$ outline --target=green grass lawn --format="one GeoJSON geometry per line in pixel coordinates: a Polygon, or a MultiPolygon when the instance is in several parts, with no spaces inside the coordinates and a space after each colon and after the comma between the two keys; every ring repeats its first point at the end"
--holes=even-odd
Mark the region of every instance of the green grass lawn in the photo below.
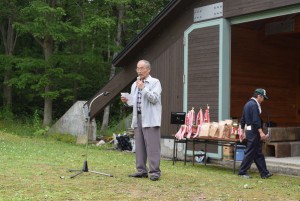
{"type": "Polygon", "coordinates": [[[162,159],[161,164],[162,176],[160,180],[154,182],[149,179],[142,179],[130,178],[126,175],[135,172],[135,156],[131,153],[110,150],[105,147],[100,148],[93,145],[89,145],[88,156],[88,165],[91,170],[112,174],[112,177],[85,172],[73,179],[69,178],[74,174],[67,170],[72,169],[81,169],[85,158],[85,146],[65,143],[46,138],[33,138],[17,136],[0,131],[0,200],[77,200],[183,200],[278,200],[300,200],[300,178],[296,177],[277,175],[265,180],[261,179],[257,173],[252,173],[254,179],[246,180],[233,174],[231,169],[213,166],[196,165],[192,166],[189,162],[185,167],[182,162],[178,162],[173,166],[172,161],[162,159]]]}

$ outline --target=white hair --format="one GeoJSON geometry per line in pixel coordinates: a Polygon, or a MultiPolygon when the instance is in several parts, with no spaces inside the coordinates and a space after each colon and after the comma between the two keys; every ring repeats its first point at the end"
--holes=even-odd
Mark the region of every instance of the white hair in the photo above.
{"type": "Polygon", "coordinates": [[[138,61],[140,62],[144,62],[145,67],[146,67],[151,70],[151,65],[149,61],[143,59],[143,60],[138,61]]]}

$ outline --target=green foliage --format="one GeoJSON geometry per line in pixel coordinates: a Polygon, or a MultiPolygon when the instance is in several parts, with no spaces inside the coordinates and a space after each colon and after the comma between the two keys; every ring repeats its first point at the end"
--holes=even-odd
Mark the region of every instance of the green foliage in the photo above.
{"type": "Polygon", "coordinates": [[[1,109],[0,112],[0,119],[2,119],[8,121],[12,121],[14,117],[14,115],[10,109],[6,107],[5,107],[1,109]]]}
{"type": "Polygon", "coordinates": [[[41,137],[41,136],[45,136],[46,134],[50,128],[50,127],[47,126],[45,127],[42,126],[42,118],[41,120],[39,112],[40,111],[36,110],[35,109],[32,122],[34,130],[34,136],[41,137]]]}
{"type": "MultiPolygon", "coordinates": [[[[47,1],[39,0],[29,1],[15,0],[11,1],[3,0],[0,4],[0,26],[13,19],[13,27],[17,32],[18,39],[15,45],[14,56],[6,56],[4,45],[1,36],[0,45],[0,78],[3,83],[5,72],[9,70],[10,79],[6,84],[12,86],[13,105],[11,114],[0,115],[13,119],[13,115],[23,116],[29,120],[37,109],[41,118],[44,105],[44,98],[49,98],[53,100],[53,119],[57,119],[67,111],[76,100],[88,100],[104,86],[109,81],[112,56],[115,52],[118,52],[152,20],[169,0],[99,0],[83,1],[71,0],[47,1]],[[124,16],[119,28],[117,19],[121,8],[125,9],[124,16]],[[116,41],[118,30],[121,29],[120,36],[121,41],[116,41]],[[45,92],[45,87],[49,87],[50,90],[45,92]]],[[[120,118],[121,105],[114,102],[110,116],[113,122],[117,122],[120,118]]],[[[46,131],[42,127],[33,131],[31,136],[37,131],[39,136],[46,131]]],[[[4,97],[1,91],[0,97],[4,97]]]]}
{"type": "Polygon", "coordinates": [[[50,129],[49,126],[44,127],[46,128],[40,128],[40,129],[35,131],[34,134],[34,136],[45,136],[45,135],[48,131],[50,129]]]}
{"type": "Polygon", "coordinates": [[[30,123],[16,117],[9,119],[1,119],[0,122],[0,131],[7,132],[8,132],[15,135],[22,136],[30,137],[34,137],[34,133],[35,131],[33,127],[31,121],[30,123]]]}
{"type": "Polygon", "coordinates": [[[105,133],[100,133],[101,136],[108,137],[112,136],[114,134],[119,134],[123,133],[122,134],[127,130],[126,123],[126,119],[121,119],[120,121],[112,120],[109,125],[104,132],[105,133]]]}
{"type": "Polygon", "coordinates": [[[67,39],[66,35],[63,33],[73,30],[73,27],[68,23],[61,20],[66,15],[64,9],[60,7],[53,7],[49,6],[46,2],[40,1],[32,1],[30,5],[26,7],[21,10],[21,16],[24,22],[22,23],[15,23],[16,29],[22,33],[31,33],[35,38],[43,40],[47,37],[51,37],[54,41],[66,41],[67,39]]]}
{"type": "Polygon", "coordinates": [[[39,130],[41,127],[42,123],[41,122],[41,118],[40,118],[38,110],[36,110],[34,111],[33,120],[33,127],[35,130],[39,130]]]}
{"type": "Polygon", "coordinates": [[[77,139],[75,136],[68,134],[54,133],[52,134],[47,136],[48,139],[53,139],[53,140],[62,142],[66,143],[75,144],[77,139]]]}

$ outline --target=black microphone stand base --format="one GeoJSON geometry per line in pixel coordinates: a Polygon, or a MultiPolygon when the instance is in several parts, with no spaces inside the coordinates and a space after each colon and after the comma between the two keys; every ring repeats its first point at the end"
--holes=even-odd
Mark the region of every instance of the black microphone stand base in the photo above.
{"type": "Polygon", "coordinates": [[[105,173],[98,172],[96,171],[92,171],[88,169],[88,165],[86,160],[85,159],[84,164],[82,170],[69,170],[69,172],[79,172],[76,174],[71,176],[70,178],[74,178],[79,175],[83,173],[84,172],[89,172],[97,174],[100,174],[106,176],[113,177],[113,175],[105,173]]]}

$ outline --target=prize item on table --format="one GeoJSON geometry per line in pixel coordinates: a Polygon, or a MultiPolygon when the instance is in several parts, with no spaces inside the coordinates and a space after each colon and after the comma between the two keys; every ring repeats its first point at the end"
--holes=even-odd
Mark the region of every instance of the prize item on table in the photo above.
{"type": "Polygon", "coordinates": [[[218,138],[223,138],[223,133],[226,122],[224,121],[219,121],[219,123],[218,127],[219,133],[218,138]]]}
{"type": "Polygon", "coordinates": [[[188,127],[188,131],[187,138],[190,138],[193,132],[193,127],[195,124],[195,112],[193,106],[191,112],[190,110],[188,114],[189,118],[188,127]]]}
{"type": "MultiPolygon", "coordinates": [[[[209,135],[210,125],[210,117],[209,110],[209,106],[207,103],[207,109],[206,107],[205,113],[203,119],[203,123],[202,123],[197,126],[197,130],[195,135],[194,138],[200,136],[198,137],[203,136],[207,136],[209,135]],[[202,130],[203,128],[203,132],[202,130]],[[205,124],[207,125],[204,125],[205,124]]],[[[200,107],[200,112],[201,110],[200,116],[202,112],[202,116],[203,115],[202,110],[200,107]]]]}
{"type": "Polygon", "coordinates": [[[196,117],[194,108],[191,108],[193,109],[189,111],[185,117],[185,125],[181,125],[179,130],[175,135],[176,138],[180,140],[181,140],[186,137],[186,138],[190,138],[193,137],[194,139],[196,132],[197,134],[197,127],[196,122],[201,122],[202,120],[199,119],[203,118],[203,113],[201,118],[199,113],[199,118],[197,114],[197,121],[196,121],[196,117]]]}
{"type": "MultiPolygon", "coordinates": [[[[179,130],[175,135],[176,138],[180,140],[186,137],[187,138],[195,138],[199,136],[209,136],[210,124],[210,117],[209,110],[209,106],[207,103],[207,107],[203,116],[203,112],[201,107],[196,117],[194,109],[193,107],[192,110],[190,110],[186,116],[185,123],[185,125],[181,125],[180,129],[179,130]],[[201,132],[202,128],[202,124],[208,124],[204,126],[203,129],[202,134],[201,132]]],[[[215,130],[213,130],[215,136],[215,130]]]]}
{"type": "Polygon", "coordinates": [[[210,115],[209,110],[209,106],[207,103],[207,107],[205,111],[204,120],[205,123],[210,123],[210,115]]]}
{"type": "Polygon", "coordinates": [[[193,138],[195,138],[199,136],[200,131],[202,123],[204,123],[204,117],[203,112],[201,107],[197,115],[196,122],[196,128],[197,126],[196,131],[194,136],[193,134],[193,138]]]}
{"type": "Polygon", "coordinates": [[[235,139],[239,139],[239,132],[238,134],[239,130],[239,125],[238,120],[235,119],[235,121],[234,119],[232,125],[231,138],[235,139]]]}
{"type": "Polygon", "coordinates": [[[200,134],[199,132],[199,137],[208,137],[209,135],[210,128],[211,124],[209,123],[204,123],[201,125],[200,134]]]}
{"type": "Polygon", "coordinates": [[[218,122],[211,122],[210,125],[209,136],[212,137],[218,137],[219,133],[218,134],[218,129],[219,125],[218,122]]]}
{"type": "Polygon", "coordinates": [[[224,125],[222,138],[227,139],[229,139],[231,135],[232,127],[232,120],[225,120],[225,125],[224,125]]]}
{"type": "MultiPolygon", "coordinates": [[[[189,131],[189,128],[193,129],[192,128],[194,116],[192,113],[192,111],[189,111],[185,118],[185,125],[181,125],[180,129],[179,130],[175,135],[176,138],[180,140],[184,138],[185,138],[185,133],[186,135],[189,131]],[[191,123],[191,127],[190,125],[191,123]]],[[[193,111],[193,108],[192,109],[193,111]]]]}

